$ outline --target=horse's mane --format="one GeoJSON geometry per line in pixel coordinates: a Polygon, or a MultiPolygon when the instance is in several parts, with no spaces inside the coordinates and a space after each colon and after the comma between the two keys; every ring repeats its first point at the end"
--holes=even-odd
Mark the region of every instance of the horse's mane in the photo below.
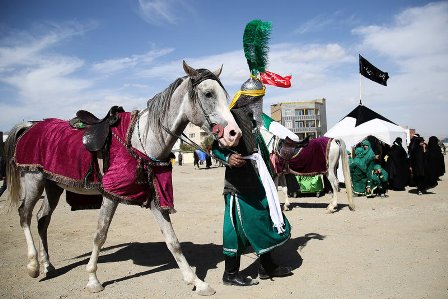
{"type": "MultiPolygon", "coordinates": [[[[146,137],[150,128],[158,132],[163,130],[162,125],[162,115],[166,115],[170,106],[170,100],[172,96],[175,91],[189,76],[185,76],[177,79],[172,83],[163,91],[157,94],[152,98],[148,100],[147,104],[148,114],[148,119],[147,124],[145,130],[146,137]]],[[[227,98],[229,98],[228,94],[218,77],[216,76],[210,71],[206,69],[197,69],[199,75],[189,81],[188,88],[189,97],[193,99],[194,103],[197,100],[196,87],[199,83],[207,79],[212,79],[218,82],[223,89],[225,93],[227,98]]]]}
{"type": "Polygon", "coordinates": [[[147,124],[145,130],[147,136],[150,127],[154,129],[152,130],[158,131],[162,131],[161,122],[161,115],[166,115],[169,108],[170,103],[170,99],[177,88],[187,77],[183,77],[177,79],[172,83],[163,91],[157,94],[151,99],[149,99],[147,103],[148,115],[148,119],[147,124]]]}

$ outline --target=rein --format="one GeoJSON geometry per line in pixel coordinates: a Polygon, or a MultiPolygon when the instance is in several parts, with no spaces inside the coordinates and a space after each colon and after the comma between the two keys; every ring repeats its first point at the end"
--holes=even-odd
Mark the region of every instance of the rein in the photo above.
{"type": "MultiPolygon", "coordinates": [[[[226,161],[220,158],[219,158],[212,154],[207,153],[207,151],[199,145],[197,144],[189,138],[183,133],[181,134],[183,135],[178,135],[173,132],[167,128],[163,125],[161,125],[164,130],[169,134],[181,140],[194,148],[203,152],[207,155],[214,158],[214,159],[218,160],[222,163],[227,166],[230,166],[230,164],[226,161]]],[[[235,152],[229,149],[228,150],[230,151],[234,153],[236,153],[235,152]]]]}

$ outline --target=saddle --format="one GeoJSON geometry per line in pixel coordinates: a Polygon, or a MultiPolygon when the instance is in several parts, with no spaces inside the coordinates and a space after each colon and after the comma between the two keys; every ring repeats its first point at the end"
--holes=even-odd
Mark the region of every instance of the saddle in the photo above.
{"type": "Polygon", "coordinates": [[[103,159],[103,173],[106,172],[109,167],[109,157],[110,137],[111,127],[117,124],[119,117],[118,113],[125,111],[120,105],[111,107],[106,116],[101,119],[98,118],[90,112],[84,110],[80,110],[76,113],[76,117],[70,120],[69,122],[71,126],[77,129],[85,129],[83,136],[82,141],[86,149],[92,153],[92,162],[88,172],[87,172],[85,180],[87,186],[89,179],[93,173],[94,167],[97,163],[97,159],[96,152],[101,151],[101,155],[103,159]]]}
{"type": "Polygon", "coordinates": [[[71,126],[76,128],[81,129],[85,128],[82,141],[87,150],[94,152],[101,150],[105,145],[110,131],[110,127],[113,127],[117,122],[119,118],[118,113],[125,111],[121,106],[113,106],[108,112],[104,118],[100,119],[98,118],[90,112],[84,110],[80,110],[76,113],[76,117],[70,121],[71,126]]]}
{"type": "Polygon", "coordinates": [[[306,137],[306,138],[298,142],[295,141],[287,137],[283,140],[279,141],[277,148],[277,154],[283,159],[287,161],[291,159],[299,153],[300,149],[308,145],[309,141],[309,136],[306,137]]]}

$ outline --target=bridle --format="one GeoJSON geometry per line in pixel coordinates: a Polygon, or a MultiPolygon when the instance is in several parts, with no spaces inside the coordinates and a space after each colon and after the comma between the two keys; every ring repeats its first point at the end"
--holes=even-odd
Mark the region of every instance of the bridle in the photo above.
{"type": "Polygon", "coordinates": [[[219,142],[219,139],[223,136],[224,132],[224,128],[220,125],[213,123],[210,118],[210,114],[205,111],[203,104],[198,95],[197,90],[197,86],[204,81],[209,79],[217,82],[225,92],[225,89],[218,77],[213,73],[207,70],[203,70],[203,71],[199,77],[190,78],[191,86],[190,95],[192,99],[196,102],[198,102],[198,106],[199,106],[205,118],[207,123],[212,130],[212,134],[213,138],[219,142]]]}
{"type": "MultiPolygon", "coordinates": [[[[217,76],[211,72],[207,70],[203,70],[201,74],[195,77],[190,77],[191,87],[189,91],[190,97],[193,101],[197,102],[207,123],[212,130],[213,139],[220,143],[219,139],[223,136],[224,132],[224,128],[222,125],[213,123],[209,117],[215,113],[207,113],[203,106],[203,104],[197,93],[197,86],[202,82],[208,79],[217,81],[220,86],[225,90],[222,84],[217,76]]],[[[207,153],[207,151],[199,145],[193,141],[183,133],[180,135],[172,131],[160,122],[161,128],[168,133],[168,134],[181,140],[192,147],[203,152],[226,165],[229,165],[227,161],[221,159],[211,154],[207,153]]],[[[146,108],[138,113],[137,118],[137,131],[140,144],[144,152],[149,158],[154,159],[146,153],[143,143],[141,139],[139,125],[139,117],[149,108],[146,108]]],[[[232,150],[229,151],[233,152],[232,150]]]]}

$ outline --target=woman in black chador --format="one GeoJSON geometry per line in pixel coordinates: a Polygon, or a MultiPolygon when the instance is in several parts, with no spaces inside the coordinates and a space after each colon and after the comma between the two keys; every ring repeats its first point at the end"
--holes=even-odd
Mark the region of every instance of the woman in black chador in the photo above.
{"type": "Polygon", "coordinates": [[[402,146],[402,139],[399,137],[397,137],[394,142],[389,151],[387,161],[385,166],[386,170],[389,175],[389,189],[396,191],[404,191],[409,181],[409,162],[407,154],[405,150],[402,146]]]}
{"type": "Polygon", "coordinates": [[[441,147],[439,145],[439,141],[437,137],[435,136],[431,136],[428,141],[427,153],[428,155],[428,161],[430,169],[432,169],[435,177],[434,179],[438,180],[440,177],[444,175],[445,171],[445,167],[444,158],[441,147]]]}
{"type": "Polygon", "coordinates": [[[433,188],[438,185],[434,170],[430,168],[428,156],[427,144],[425,143],[423,138],[417,135],[412,138],[409,148],[411,171],[414,181],[417,187],[417,191],[419,195],[426,193],[428,188],[429,189],[433,188]]]}

